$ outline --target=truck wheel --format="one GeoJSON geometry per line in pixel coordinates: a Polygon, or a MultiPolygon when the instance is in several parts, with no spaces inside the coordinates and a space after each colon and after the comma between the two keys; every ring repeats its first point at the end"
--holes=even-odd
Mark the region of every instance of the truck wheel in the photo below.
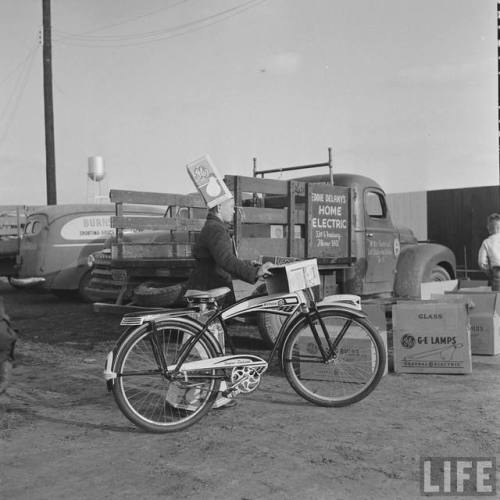
{"type": "Polygon", "coordinates": [[[451,280],[451,277],[447,270],[443,267],[439,265],[437,265],[432,269],[431,274],[431,281],[435,282],[438,281],[446,281],[451,280]]]}
{"type": "Polygon", "coordinates": [[[145,282],[135,288],[133,294],[133,303],[138,306],[155,307],[181,307],[184,302],[183,296],[185,291],[182,283],[167,285],[165,283],[145,282]]]}
{"type": "Polygon", "coordinates": [[[257,321],[259,332],[267,348],[272,349],[277,337],[282,324],[284,320],[283,317],[277,315],[266,313],[259,313],[257,321]]]}
{"type": "Polygon", "coordinates": [[[80,299],[84,302],[89,303],[94,301],[92,296],[89,293],[87,289],[91,279],[91,270],[86,271],[80,279],[78,290],[78,295],[80,299]]]}
{"type": "MultiPolygon", "coordinates": [[[[260,313],[256,315],[257,317],[257,324],[259,332],[264,343],[267,348],[272,349],[273,346],[282,324],[284,320],[281,316],[263,313],[260,313]]],[[[251,296],[257,296],[267,294],[266,284],[261,284],[252,291],[251,296]]]]}

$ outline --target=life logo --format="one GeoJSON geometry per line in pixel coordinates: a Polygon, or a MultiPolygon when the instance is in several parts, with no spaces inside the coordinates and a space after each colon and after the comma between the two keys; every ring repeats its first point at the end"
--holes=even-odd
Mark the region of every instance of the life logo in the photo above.
{"type": "Polygon", "coordinates": [[[416,340],[414,336],[410,334],[405,334],[401,337],[400,341],[401,345],[405,348],[410,349],[414,347],[416,343],[416,340]]]}

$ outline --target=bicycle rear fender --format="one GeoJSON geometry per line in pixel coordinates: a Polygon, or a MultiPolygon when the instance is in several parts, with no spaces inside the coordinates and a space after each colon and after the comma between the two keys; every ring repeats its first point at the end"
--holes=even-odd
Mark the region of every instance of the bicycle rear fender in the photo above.
{"type": "MultiPolygon", "coordinates": [[[[203,323],[189,316],[177,316],[173,317],[167,317],[156,320],[159,322],[172,319],[178,322],[200,329],[204,327],[203,323]]],[[[119,348],[123,343],[126,337],[130,335],[136,328],[128,327],[122,334],[119,338],[115,347],[113,351],[118,350],[115,354],[115,359],[119,352],[119,348]]],[[[203,337],[206,340],[213,346],[217,353],[222,353],[222,349],[219,343],[216,338],[207,331],[203,337]]],[[[141,328],[146,325],[150,323],[146,323],[142,325],[139,327],[141,328]]]]}
{"type": "MultiPolygon", "coordinates": [[[[105,370],[108,374],[114,372],[115,363],[126,338],[134,333],[136,330],[149,327],[149,323],[146,323],[137,327],[128,327],[120,336],[112,351],[110,353],[112,359],[106,361],[106,366],[105,370]]],[[[173,319],[177,322],[190,326],[197,329],[201,329],[205,325],[191,317],[176,317],[174,318],[163,318],[166,319],[173,319]]],[[[222,353],[222,348],[216,338],[207,331],[206,331],[202,338],[213,347],[216,353],[222,353]]],[[[108,389],[110,389],[110,382],[113,383],[111,378],[108,382],[108,389]]]]}

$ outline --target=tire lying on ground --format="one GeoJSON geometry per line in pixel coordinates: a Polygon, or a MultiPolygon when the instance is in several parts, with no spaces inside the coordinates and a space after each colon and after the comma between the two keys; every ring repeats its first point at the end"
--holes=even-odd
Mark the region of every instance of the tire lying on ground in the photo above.
{"type": "Polygon", "coordinates": [[[154,282],[144,282],[134,289],[132,303],[140,306],[165,307],[178,306],[182,305],[183,299],[184,289],[181,283],[165,286],[164,282],[161,284],[154,282]]]}

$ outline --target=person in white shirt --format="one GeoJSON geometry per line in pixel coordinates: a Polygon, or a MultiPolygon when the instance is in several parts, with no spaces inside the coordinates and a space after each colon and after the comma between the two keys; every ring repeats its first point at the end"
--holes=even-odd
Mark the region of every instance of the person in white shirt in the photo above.
{"type": "Polygon", "coordinates": [[[496,213],[493,213],[488,216],[487,222],[487,226],[490,236],[483,241],[479,250],[478,257],[478,263],[479,267],[488,277],[493,291],[500,291],[500,214],[496,213]]]}

